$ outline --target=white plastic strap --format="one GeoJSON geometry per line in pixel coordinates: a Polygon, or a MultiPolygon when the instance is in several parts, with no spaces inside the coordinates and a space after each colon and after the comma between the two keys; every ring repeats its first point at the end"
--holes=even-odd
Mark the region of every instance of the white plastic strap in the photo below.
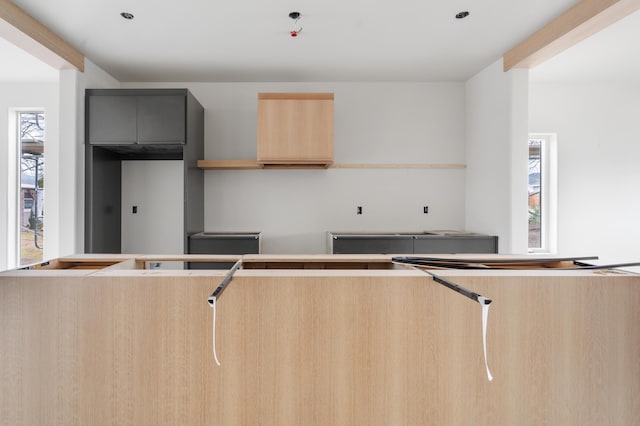
{"type": "Polygon", "coordinates": [[[493,377],[490,371],[488,366],[487,353],[487,327],[489,308],[490,304],[486,303],[487,299],[481,296],[478,296],[478,301],[482,308],[482,323],[483,345],[484,357],[485,365],[487,376],[489,381],[493,381],[493,377]]]}
{"type": "Polygon", "coordinates": [[[211,305],[213,310],[213,314],[212,335],[212,344],[213,356],[215,361],[218,366],[222,366],[221,365],[218,359],[216,349],[216,298],[214,297],[213,296],[211,305]]]}

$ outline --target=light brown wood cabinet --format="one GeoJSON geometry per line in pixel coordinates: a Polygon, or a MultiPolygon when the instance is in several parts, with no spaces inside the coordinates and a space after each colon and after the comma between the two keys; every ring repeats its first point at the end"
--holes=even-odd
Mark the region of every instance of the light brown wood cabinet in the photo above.
{"type": "Polygon", "coordinates": [[[334,115],[333,98],[333,93],[258,93],[257,162],[266,166],[271,165],[314,166],[327,167],[333,163],[333,148],[334,142],[333,119],[334,115]]]}
{"type": "Polygon", "coordinates": [[[436,281],[422,270],[397,268],[390,256],[370,255],[317,256],[265,255],[242,256],[242,265],[217,301],[216,332],[212,334],[213,312],[206,299],[226,277],[228,270],[188,271],[142,269],[151,263],[170,261],[192,262],[233,261],[240,258],[228,255],[154,256],[91,255],[60,258],[33,270],[0,272],[0,425],[55,425],[76,426],[110,424],[150,425],[274,425],[283,426],[365,425],[370,426],[421,425],[638,425],[640,417],[640,275],[621,271],[513,270],[432,270],[450,282],[492,299],[487,326],[487,359],[494,381],[488,381],[483,356],[482,307],[436,281]],[[212,355],[214,340],[221,365],[217,366],[212,355]]]}

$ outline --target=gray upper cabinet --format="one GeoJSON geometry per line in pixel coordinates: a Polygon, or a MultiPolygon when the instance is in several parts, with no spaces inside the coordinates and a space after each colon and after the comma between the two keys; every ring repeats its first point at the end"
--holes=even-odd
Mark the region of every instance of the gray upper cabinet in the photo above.
{"type": "Polygon", "coordinates": [[[122,162],[134,160],[182,160],[183,170],[183,224],[171,224],[182,228],[184,252],[188,247],[188,236],[204,230],[204,171],[197,167],[197,161],[204,157],[204,108],[188,89],[85,89],[85,253],[120,253],[122,249],[122,185],[128,184],[122,180],[122,162]]]}
{"type": "Polygon", "coordinates": [[[186,140],[186,94],[161,94],[156,91],[145,94],[137,94],[132,90],[119,90],[117,95],[103,90],[89,90],[87,98],[87,118],[88,142],[93,145],[122,145],[133,144],[156,145],[170,144],[177,145],[184,144],[186,140]]]}
{"type": "Polygon", "coordinates": [[[137,141],[141,144],[181,144],[185,143],[185,97],[173,95],[158,95],[154,96],[137,96],[137,141]]]}
{"type": "Polygon", "coordinates": [[[90,96],[87,103],[88,111],[88,131],[89,143],[97,145],[109,145],[132,144],[137,142],[136,96],[115,96],[105,95],[103,96],[90,96]]]}

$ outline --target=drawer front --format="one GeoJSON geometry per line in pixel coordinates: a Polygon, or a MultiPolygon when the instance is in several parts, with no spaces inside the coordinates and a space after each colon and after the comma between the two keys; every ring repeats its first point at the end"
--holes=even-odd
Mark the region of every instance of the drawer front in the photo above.
{"type": "Polygon", "coordinates": [[[249,254],[259,254],[259,241],[256,237],[238,238],[189,238],[189,254],[218,254],[222,255],[249,254]]]}
{"type": "Polygon", "coordinates": [[[338,237],[333,239],[333,254],[409,254],[413,253],[413,242],[412,237],[400,236],[385,237],[338,237]]]}
{"type": "Polygon", "coordinates": [[[497,242],[497,237],[487,236],[489,237],[417,237],[414,242],[414,254],[444,254],[467,253],[497,253],[498,249],[497,242]]]}

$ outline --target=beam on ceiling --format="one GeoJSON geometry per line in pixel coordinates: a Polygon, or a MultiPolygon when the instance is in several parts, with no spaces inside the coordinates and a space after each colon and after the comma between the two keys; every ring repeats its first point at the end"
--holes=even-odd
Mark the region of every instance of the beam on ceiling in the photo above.
{"type": "Polygon", "coordinates": [[[503,70],[507,71],[513,68],[532,68],[549,59],[608,26],[640,9],[640,0],[583,0],[556,18],[503,55],[503,70]]]}
{"type": "Polygon", "coordinates": [[[74,68],[82,72],[84,71],[84,55],[48,28],[14,4],[8,0],[0,0],[0,36],[53,67],[57,69],[65,69],[74,68]]]}

